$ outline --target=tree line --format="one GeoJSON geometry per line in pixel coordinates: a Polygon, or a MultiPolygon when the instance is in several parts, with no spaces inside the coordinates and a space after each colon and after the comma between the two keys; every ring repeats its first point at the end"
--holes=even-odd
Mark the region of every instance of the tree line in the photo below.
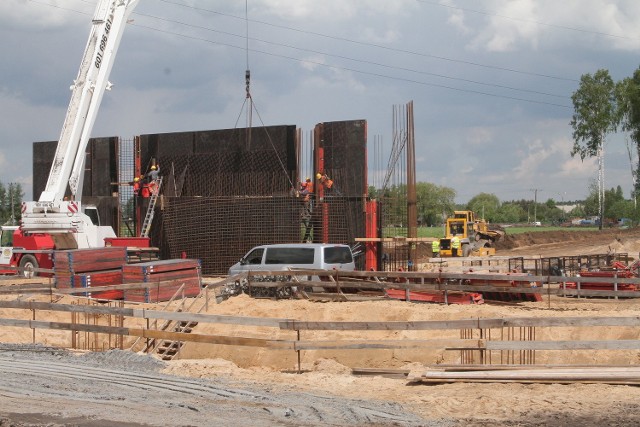
{"type": "Polygon", "coordinates": [[[11,183],[7,185],[0,182],[0,224],[10,225],[13,224],[17,224],[21,217],[21,206],[24,195],[21,184],[17,183],[11,183]]]}
{"type": "MultiPolygon", "coordinates": [[[[516,224],[537,221],[551,225],[559,225],[568,223],[573,219],[599,216],[598,186],[596,182],[590,183],[588,196],[585,200],[571,201],[558,201],[550,198],[543,202],[524,199],[507,201],[502,201],[493,193],[479,193],[464,204],[455,204],[455,189],[430,183],[417,182],[416,187],[418,224],[422,226],[440,226],[446,218],[452,215],[454,210],[472,210],[480,217],[491,223],[516,224]],[[560,206],[571,206],[570,210],[564,209],[560,206]]],[[[406,225],[407,217],[407,193],[406,184],[392,186],[384,190],[369,186],[369,198],[381,201],[383,215],[386,224],[406,225]]],[[[638,210],[633,200],[625,199],[622,188],[618,187],[605,191],[605,201],[604,218],[611,222],[624,218],[634,219],[639,217],[638,210]]]]}

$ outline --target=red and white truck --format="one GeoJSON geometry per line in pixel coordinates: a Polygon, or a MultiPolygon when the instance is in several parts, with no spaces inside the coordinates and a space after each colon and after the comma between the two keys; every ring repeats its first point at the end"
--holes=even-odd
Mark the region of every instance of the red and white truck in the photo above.
{"type": "MultiPolygon", "coordinates": [[[[21,267],[26,276],[32,275],[34,269],[49,269],[53,267],[52,250],[92,248],[103,247],[108,244],[115,246],[129,246],[130,238],[118,238],[112,227],[100,225],[96,207],[83,206],[79,199],[82,194],[84,171],[85,152],[104,92],[112,87],[108,79],[127,20],[139,0],[99,0],[92,21],[92,27],[77,77],[73,82],[71,98],[45,189],[37,201],[23,202],[20,227],[2,226],[1,244],[0,271],[10,266],[21,267]],[[66,194],[67,185],[70,189],[70,194],[66,194]]],[[[134,238],[136,246],[140,246],[140,238],[134,238]]]]}

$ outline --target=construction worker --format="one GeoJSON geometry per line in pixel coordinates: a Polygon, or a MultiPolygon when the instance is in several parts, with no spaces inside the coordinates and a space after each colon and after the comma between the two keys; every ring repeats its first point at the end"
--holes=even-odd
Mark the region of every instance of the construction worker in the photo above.
{"type": "Polygon", "coordinates": [[[438,257],[440,248],[440,244],[439,240],[434,240],[432,243],[432,248],[433,258],[438,257]]]}
{"type": "Polygon", "coordinates": [[[141,197],[145,199],[150,197],[150,192],[149,183],[143,181],[140,193],[141,197]]]}
{"type": "Polygon", "coordinates": [[[157,181],[159,176],[159,166],[155,165],[150,166],[150,170],[147,174],[147,180],[149,188],[149,193],[152,194],[157,194],[158,190],[158,185],[157,181]]]}
{"type": "Polygon", "coordinates": [[[451,243],[452,257],[457,257],[460,246],[460,240],[454,232],[452,239],[451,237],[451,243]]]}
{"type": "Polygon", "coordinates": [[[318,173],[317,172],[316,177],[325,188],[330,189],[332,188],[333,184],[333,180],[332,180],[325,174],[318,173]]]}
{"type": "Polygon", "coordinates": [[[133,190],[134,196],[138,197],[140,190],[140,178],[136,176],[133,181],[132,187],[133,185],[133,190]]]}
{"type": "Polygon", "coordinates": [[[304,202],[306,202],[310,201],[311,194],[313,193],[313,184],[310,178],[308,177],[307,177],[304,183],[301,183],[300,188],[300,194],[304,196],[304,202]]]}
{"type": "Polygon", "coordinates": [[[159,166],[155,165],[152,165],[148,174],[149,181],[154,181],[158,179],[159,175],[159,166]]]}

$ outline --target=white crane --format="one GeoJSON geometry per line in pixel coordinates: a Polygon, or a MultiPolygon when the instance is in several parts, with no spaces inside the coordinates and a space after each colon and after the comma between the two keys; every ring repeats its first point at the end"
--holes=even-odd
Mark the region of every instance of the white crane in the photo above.
{"type": "Polygon", "coordinates": [[[112,228],[94,224],[89,216],[83,212],[81,201],[85,155],[86,149],[104,92],[112,87],[108,79],[127,20],[140,0],[99,0],[92,21],[92,27],[78,74],[71,87],[72,95],[45,189],[36,202],[23,202],[22,223],[21,227],[23,234],[42,233],[50,234],[54,239],[58,248],[83,248],[105,246],[104,238],[116,236],[112,228]],[[67,184],[72,192],[69,201],[65,199],[67,184]]]}

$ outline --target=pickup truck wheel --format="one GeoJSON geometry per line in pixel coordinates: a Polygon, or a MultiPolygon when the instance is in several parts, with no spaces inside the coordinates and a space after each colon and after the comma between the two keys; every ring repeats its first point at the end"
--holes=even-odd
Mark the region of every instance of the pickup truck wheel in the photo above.
{"type": "Polygon", "coordinates": [[[20,261],[19,266],[22,270],[23,277],[28,278],[32,278],[38,275],[34,270],[40,267],[35,257],[32,255],[27,254],[22,257],[20,261]]]}

